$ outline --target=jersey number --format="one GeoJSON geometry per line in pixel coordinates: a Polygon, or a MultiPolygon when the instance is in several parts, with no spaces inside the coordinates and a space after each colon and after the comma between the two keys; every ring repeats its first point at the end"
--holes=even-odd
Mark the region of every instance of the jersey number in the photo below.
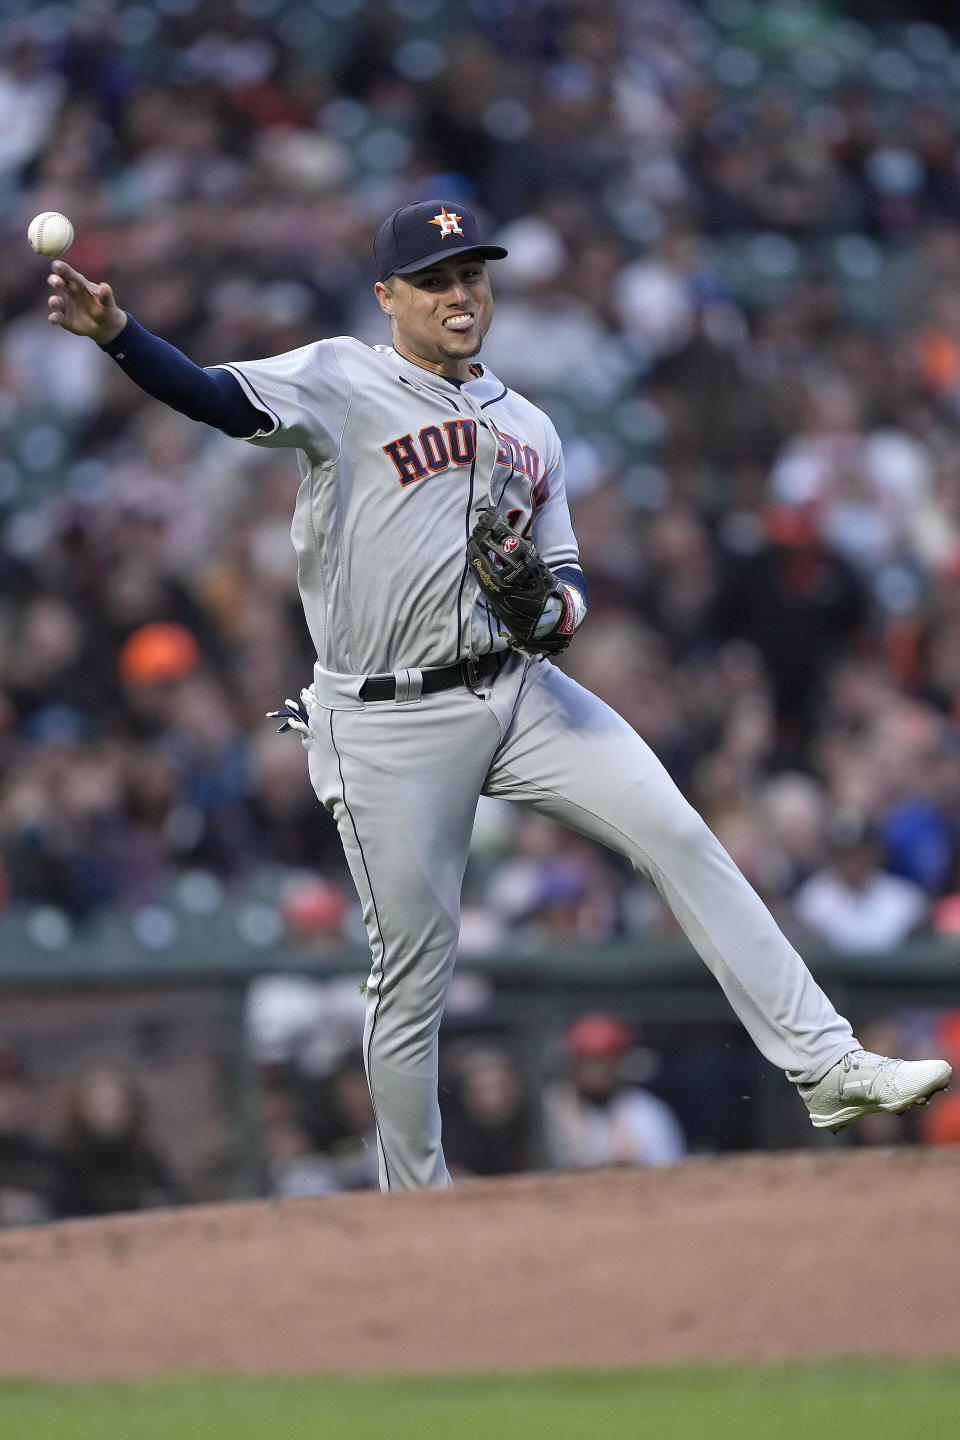
{"type": "MultiPolygon", "coordinates": [[[[508,525],[515,531],[524,513],[520,508],[509,511],[506,517],[508,525]]],[[[532,513],[520,533],[522,539],[529,538],[532,526],[532,521],[533,517],[532,513]]]]}

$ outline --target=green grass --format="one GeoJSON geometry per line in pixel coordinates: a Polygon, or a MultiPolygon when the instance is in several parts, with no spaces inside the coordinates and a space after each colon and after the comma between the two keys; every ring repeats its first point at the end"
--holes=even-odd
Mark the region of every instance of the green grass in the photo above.
{"type": "Polygon", "coordinates": [[[265,1380],[199,1376],[136,1384],[52,1385],[29,1381],[0,1383],[0,1435],[6,1440],[598,1440],[855,1440],[955,1440],[960,1434],[960,1362],[924,1365],[834,1364],[827,1367],[666,1369],[629,1372],[570,1372],[513,1377],[347,1380],[265,1380]]]}

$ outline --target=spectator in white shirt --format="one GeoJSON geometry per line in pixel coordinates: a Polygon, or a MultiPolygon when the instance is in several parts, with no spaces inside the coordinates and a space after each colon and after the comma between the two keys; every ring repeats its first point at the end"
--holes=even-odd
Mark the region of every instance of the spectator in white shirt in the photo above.
{"type": "Polygon", "coordinates": [[[669,1107],[651,1093],[624,1080],[624,1061],[633,1044],[629,1028],[611,1015],[591,1014],[583,1016],[566,1031],[565,1044],[570,1066],[570,1079],[547,1088],[544,1099],[547,1148],[552,1165],[565,1169],[583,1169],[609,1165],[639,1165],[662,1166],[680,1162],[687,1150],[682,1130],[669,1107]]]}
{"type": "Polygon", "coordinates": [[[813,935],[835,950],[849,953],[889,951],[901,943],[926,920],[929,908],[926,893],[915,883],[882,870],[880,845],[870,827],[857,816],[840,815],[827,827],[828,863],[799,887],[792,904],[797,919],[813,935]]]}

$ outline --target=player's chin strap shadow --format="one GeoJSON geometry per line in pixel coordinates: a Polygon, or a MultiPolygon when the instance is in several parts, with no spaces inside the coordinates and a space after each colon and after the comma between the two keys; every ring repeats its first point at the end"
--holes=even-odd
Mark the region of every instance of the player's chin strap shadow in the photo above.
{"type": "Polygon", "coordinates": [[[276,711],[266,712],[266,717],[282,720],[277,733],[283,733],[291,730],[299,733],[305,745],[311,736],[307,703],[308,690],[303,690],[299,700],[287,698],[284,703],[284,708],[276,711]]]}

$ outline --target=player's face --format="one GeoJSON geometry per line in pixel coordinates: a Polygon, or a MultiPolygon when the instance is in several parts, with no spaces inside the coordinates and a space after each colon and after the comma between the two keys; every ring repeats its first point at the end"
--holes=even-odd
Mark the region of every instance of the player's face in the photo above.
{"type": "Polygon", "coordinates": [[[467,254],[450,258],[408,276],[394,276],[390,288],[378,283],[377,294],[382,306],[392,319],[395,345],[402,354],[436,372],[468,377],[468,361],[479,352],[493,315],[493,299],[485,262],[481,258],[467,254]]]}

